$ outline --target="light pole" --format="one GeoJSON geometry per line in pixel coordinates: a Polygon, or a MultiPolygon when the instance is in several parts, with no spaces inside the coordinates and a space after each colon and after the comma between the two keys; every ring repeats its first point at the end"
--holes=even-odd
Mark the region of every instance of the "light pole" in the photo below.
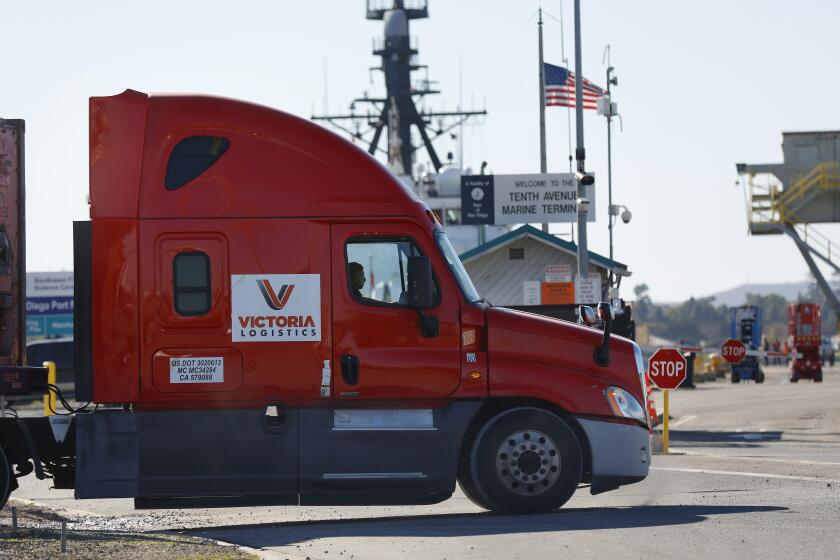
{"type": "Polygon", "coordinates": [[[575,156],[577,163],[576,175],[578,183],[577,215],[578,229],[578,277],[582,279],[588,278],[589,270],[589,260],[587,238],[587,214],[589,202],[586,198],[586,187],[594,183],[594,177],[585,171],[585,156],[583,118],[583,92],[582,88],[583,80],[581,43],[580,6],[580,0],[574,0],[575,56],[576,144],[575,156]]]}
{"type": "MultiPolygon", "coordinates": [[[[617,215],[618,207],[613,215],[612,186],[611,159],[611,120],[615,113],[616,106],[611,101],[611,86],[618,84],[617,77],[613,76],[614,71],[614,67],[608,66],[606,73],[606,100],[601,105],[602,113],[606,117],[607,121],[608,155],[608,198],[609,218],[608,222],[609,234],[609,257],[612,262],[614,253],[613,242],[613,235],[614,215],[617,215]]],[[[615,283],[615,275],[611,269],[609,276],[609,282],[611,288],[615,283]]],[[[625,212],[629,215],[629,210],[625,208],[625,212]]],[[[629,222],[629,217],[625,222],[629,222]]]]}

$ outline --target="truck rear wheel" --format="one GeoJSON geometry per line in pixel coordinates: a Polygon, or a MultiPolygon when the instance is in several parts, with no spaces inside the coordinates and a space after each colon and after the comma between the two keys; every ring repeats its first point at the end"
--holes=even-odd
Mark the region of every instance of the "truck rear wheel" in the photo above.
{"type": "Polygon", "coordinates": [[[12,474],[11,469],[4,452],[0,446],[0,510],[4,507],[8,499],[11,490],[12,474]]]}
{"type": "Polygon", "coordinates": [[[469,481],[461,486],[475,503],[490,510],[511,513],[536,513],[556,510],[570,499],[580,482],[582,470],[582,455],[581,446],[574,432],[564,420],[552,413],[541,409],[528,407],[508,410],[491,419],[480,431],[473,442],[469,460],[469,481]]]}
{"type": "Polygon", "coordinates": [[[822,382],[823,380],[823,374],[821,369],[817,371],[816,371],[814,375],[814,382],[822,382]]]}

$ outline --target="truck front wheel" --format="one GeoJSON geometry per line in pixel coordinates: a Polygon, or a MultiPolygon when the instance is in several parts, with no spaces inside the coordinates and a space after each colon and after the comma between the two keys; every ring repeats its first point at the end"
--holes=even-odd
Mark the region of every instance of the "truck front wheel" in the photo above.
{"type": "Polygon", "coordinates": [[[469,480],[461,485],[469,497],[480,506],[496,511],[511,513],[535,513],[556,510],[570,499],[580,482],[582,470],[582,455],[581,446],[574,432],[565,421],[553,413],[537,408],[526,407],[504,411],[487,422],[477,435],[473,443],[469,459],[469,480]]]}

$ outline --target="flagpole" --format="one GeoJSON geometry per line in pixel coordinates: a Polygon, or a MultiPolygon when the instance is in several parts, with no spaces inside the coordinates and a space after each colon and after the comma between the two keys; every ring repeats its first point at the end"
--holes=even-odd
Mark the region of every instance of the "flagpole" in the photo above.
{"type": "MultiPolygon", "coordinates": [[[[585,173],[585,158],[583,116],[583,93],[582,89],[583,81],[580,18],[580,0],[574,0],[575,51],[575,75],[576,121],[576,136],[577,144],[576,148],[577,172],[581,178],[585,173]]],[[[589,261],[587,241],[587,205],[578,204],[578,278],[582,280],[588,278],[589,266],[589,261]]],[[[578,184],[578,199],[586,199],[586,187],[579,179],[578,184]]]]}
{"type": "MultiPolygon", "coordinates": [[[[569,168],[569,172],[573,173],[573,162],[571,132],[571,112],[570,107],[566,104],[567,116],[568,151],[569,168]]],[[[560,19],[561,41],[561,57],[564,67],[568,68],[568,60],[565,55],[565,39],[564,28],[563,5],[562,0],[560,0],[560,19]]]]}
{"type": "MultiPolygon", "coordinates": [[[[543,174],[547,173],[546,138],[545,123],[545,81],[543,51],[543,28],[542,11],[540,6],[538,12],[539,16],[538,21],[539,69],[540,116],[540,172],[543,174]]],[[[549,228],[547,223],[542,223],[542,231],[548,232],[549,228]]]]}

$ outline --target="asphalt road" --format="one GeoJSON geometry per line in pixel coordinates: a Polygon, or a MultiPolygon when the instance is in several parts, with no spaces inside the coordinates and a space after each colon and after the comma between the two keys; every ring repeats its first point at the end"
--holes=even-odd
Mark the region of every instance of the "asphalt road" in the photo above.
{"type": "Polygon", "coordinates": [[[838,558],[840,549],[840,367],[827,370],[823,384],[804,381],[790,385],[783,369],[770,367],[765,384],[732,384],[727,380],[702,384],[693,390],[681,389],[671,394],[671,454],[654,456],[651,474],[644,482],[594,497],[581,488],[565,508],[553,514],[534,516],[503,516],[486,513],[473,506],[460,492],[442,505],[408,507],[272,507],[177,511],[134,511],[130,500],[73,501],[70,492],[49,490],[31,477],[14,496],[76,511],[77,527],[143,530],[175,529],[255,548],[266,558],[313,559],[381,559],[600,558],[611,557],[649,559],[654,558],[838,558]]]}

